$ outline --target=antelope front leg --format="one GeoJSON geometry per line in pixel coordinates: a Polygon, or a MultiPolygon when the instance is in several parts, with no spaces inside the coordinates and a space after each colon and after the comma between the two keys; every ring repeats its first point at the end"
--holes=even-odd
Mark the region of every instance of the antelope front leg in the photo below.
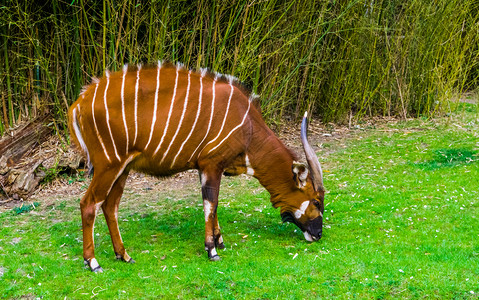
{"type": "MultiPolygon", "coordinates": [[[[89,266],[93,272],[102,272],[103,270],[95,258],[94,251],[94,224],[98,209],[103,205],[117,179],[123,172],[125,164],[122,166],[111,166],[109,170],[96,169],[89,187],[85,195],[82,199],[80,203],[82,221],[83,237],[83,254],[85,265],[89,266]]],[[[121,181],[119,187],[123,188],[121,181]]]]}
{"type": "Polygon", "coordinates": [[[202,186],[202,191],[205,220],[205,250],[207,251],[209,259],[213,261],[219,260],[220,258],[216,250],[216,246],[222,250],[224,247],[218,223],[217,214],[218,199],[220,182],[222,172],[208,172],[202,171],[200,175],[202,186]]]}

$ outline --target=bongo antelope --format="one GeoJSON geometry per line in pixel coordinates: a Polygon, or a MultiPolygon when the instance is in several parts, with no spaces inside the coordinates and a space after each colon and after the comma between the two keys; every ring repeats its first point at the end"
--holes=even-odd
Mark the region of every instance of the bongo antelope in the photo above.
{"type": "Polygon", "coordinates": [[[94,172],[90,185],[80,203],[83,232],[83,254],[85,263],[93,272],[103,271],[94,256],[94,223],[100,206],[104,213],[117,259],[127,262],[134,262],[125,250],[118,226],[118,207],[129,171],[134,170],[155,176],[166,176],[190,169],[198,169],[201,181],[205,223],[205,248],[210,260],[219,260],[217,249],[225,248],[217,216],[219,187],[222,174],[229,175],[248,174],[254,176],[270,192],[272,205],[279,208],[283,222],[293,222],[303,231],[305,239],[309,241],[319,240],[322,234],[324,190],[321,167],[313,150],[307,140],[307,115],[302,120],[301,137],[308,164],[296,163],[297,156],[283,144],[266,125],[256,104],[256,96],[248,91],[233,77],[209,72],[203,68],[197,72],[183,68],[181,64],[174,65],[160,62],[156,65],[148,67],[129,67],[125,65],[122,71],[111,73],[107,72],[101,79],[93,79],[92,83],[84,88],[76,102],[70,107],[68,123],[72,140],[81,148],[94,172]]]}

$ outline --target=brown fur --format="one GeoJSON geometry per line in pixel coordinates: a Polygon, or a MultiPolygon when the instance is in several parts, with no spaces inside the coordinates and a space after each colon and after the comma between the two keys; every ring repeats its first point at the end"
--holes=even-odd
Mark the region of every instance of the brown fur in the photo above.
{"type": "Polygon", "coordinates": [[[208,71],[201,80],[202,72],[194,72],[169,64],[163,64],[160,70],[159,88],[156,94],[158,70],[156,66],[141,68],[137,102],[138,116],[136,126],[134,117],[137,74],[138,67],[129,67],[125,76],[123,105],[121,99],[124,72],[120,71],[98,79],[84,89],[78,100],[70,107],[68,123],[72,139],[79,146],[82,139],[95,171],[91,184],[81,202],[85,262],[90,263],[94,257],[93,238],[93,224],[96,216],[95,207],[101,204],[110,230],[115,254],[125,261],[129,260],[119,234],[116,214],[126,178],[131,169],[157,176],[166,176],[189,169],[198,169],[202,178],[202,187],[205,206],[205,245],[210,259],[217,260],[216,249],[223,246],[216,213],[220,180],[223,172],[237,175],[246,171],[245,158],[249,158],[254,175],[271,194],[271,201],[274,207],[281,207],[281,212],[294,212],[304,202],[321,196],[312,188],[310,177],[302,188],[298,187],[291,169],[296,155],[285,146],[264,123],[259,108],[251,104],[252,94],[236,80],[228,76],[219,76],[208,71]],[[210,119],[214,93],[213,116],[210,129],[206,135],[210,119]],[[78,126],[81,136],[76,135],[74,123],[78,126]],[[173,97],[174,101],[171,116],[169,112],[173,97]],[[157,110],[153,109],[157,94],[157,110]],[[105,110],[105,91],[108,110],[105,110]],[[204,88],[200,96],[201,82],[204,88]],[[187,93],[188,79],[190,87],[187,93]],[[176,94],[174,88],[177,81],[176,94]],[[134,140],[136,129],[138,134],[134,140]]]}

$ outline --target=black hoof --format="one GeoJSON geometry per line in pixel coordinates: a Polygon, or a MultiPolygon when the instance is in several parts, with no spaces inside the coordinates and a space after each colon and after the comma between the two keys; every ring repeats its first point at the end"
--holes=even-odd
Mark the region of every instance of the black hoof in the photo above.
{"type": "Polygon", "coordinates": [[[136,261],[131,258],[128,261],[124,259],[121,255],[117,254],[116,257],[117,260],[121,260],[123,262],[132,263],[136,263],[136,261]]]}
{"type": "Polygon", "coordinates": [[[97,273],[103,273],[103,269],[99,266],[94,269],[92,269],[92,272],[97,273]]]}
{"type": "Polygon", "coordinates": [[[224,243],[221,243],[217,245],[217,248],[220,249],[225,249],[225,247],[224,243]]]}
{"type": "Polygon", "coordinates": [[[99,267],[97,260],[93,258],[94,259],[90,260],[84,259],[84,262],[85,268],[89,269],[93,272],[98,273],[102,273],[103,271],[103,270],[100,265],[99,267]],[[92,268],[92,261],[94,261],[94,263],[95,267],[92,268]]]}
{"type": "Polygon", "coordinates": [[[211,257],[208,259],[211,261],[217,261],[221,260],[220,256],[219,255],[215,255],[211,257]]]}

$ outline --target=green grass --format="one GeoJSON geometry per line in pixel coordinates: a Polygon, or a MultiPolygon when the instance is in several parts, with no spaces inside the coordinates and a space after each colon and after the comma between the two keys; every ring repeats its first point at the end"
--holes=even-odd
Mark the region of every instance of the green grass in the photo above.
{"type": "Polygon", "coordinates": [[[47,299],[80,298],[201,298],[234,299],[368,298],[385,299],[409,298],[476,299],[479,292],[479,228],[478,224],[479,190],[479,117],[477,105],[467,105],[466,109],[446,119],[402,121],[354,129],[348,139],[324,141],[325,154],[319,151],[325,174],[325,184],[329,192],[326,199],[325,226],[323,239],[316,243],[307,243],[293,224],[281,224],[279,212],[270,206],[268,193],[253,179],[225,178],[220,196],[219,218],[227,248],[219,253],[223,260],[209,263],[204,248],[204,220],[199,192],[184,193],[180,191],[165,195],[146,192],[142,194],[127,193],[120,208],[120,225],[127,250],[137,263],[132,265],[115,261],[104,217],[98,218],[96,224],[96,257],[106,272],[97,275],[83,268],[80,216],[77,197],[54,201],[54,205],[41,205],[31,212],[17,215],[10,210],[0,213],[0,294],[3,298],[42,297],[47,299]]]}

